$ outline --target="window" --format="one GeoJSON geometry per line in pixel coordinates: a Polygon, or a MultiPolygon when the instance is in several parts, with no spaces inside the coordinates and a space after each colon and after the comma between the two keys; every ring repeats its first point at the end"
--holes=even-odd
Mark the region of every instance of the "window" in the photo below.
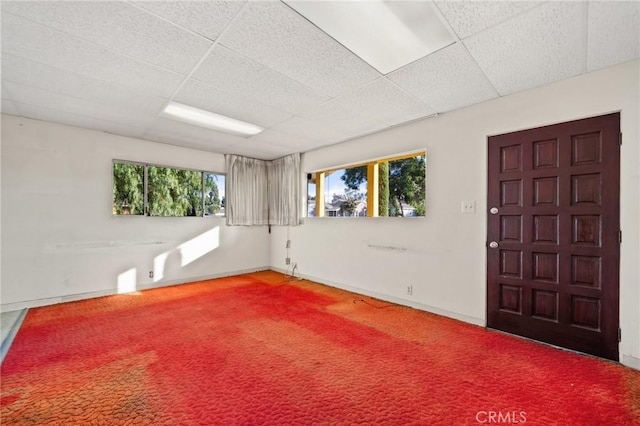
{"type": "Polygon", "coordinates": [[[423,152],[378,160],[345,168],[316,172],[308,175],[307,196],[308,217],[362,217],[393,216],[401,217],[424,216],[426,208],[426,154],[423,152]]]}
{"type": "Polygon", "coordinates": [[[324,171],[311,175],[308,184],[308,208],[309,216],[352,217],[367,217],[367,170],[366,166],[350,168],[324,171]]]}
{"type": "Polygon", "coordinates": [[[122,215],[140,215],[144,214],[144,166],[139,164],[125,163],[121,163],[113,162],[113,214],[122,215]]]}
{"type": "Polygon", "coordinates": [[[225,175],[200,171],[113,161],[113,214],[120,215],[170,216],[174,217],[191,216],[224,216],[225,175]]]}

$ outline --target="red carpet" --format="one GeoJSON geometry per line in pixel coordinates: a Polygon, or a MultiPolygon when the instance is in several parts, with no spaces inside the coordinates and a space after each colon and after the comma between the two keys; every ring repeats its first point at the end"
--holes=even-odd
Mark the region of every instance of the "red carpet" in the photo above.
{"type": "Polygon", "coordinates": [[[342,424],[433,425],[496,424],[567,425],[640,425],[640,373],[610,362],[566,352],[449,319],[308,282],[287,283],[281,274],[267,272],[39,308],[30,310],[2,366],[1,425],[253,425],[342,424]]]}

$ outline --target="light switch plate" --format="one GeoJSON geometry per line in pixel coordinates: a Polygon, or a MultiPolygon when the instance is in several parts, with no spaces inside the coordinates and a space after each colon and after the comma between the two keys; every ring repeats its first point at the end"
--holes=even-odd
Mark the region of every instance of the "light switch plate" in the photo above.
{"type": "Polygon", "coordinates": [[[462,201],[461,204],[461,212],[466,214],[471,213],[475,213],[476,211],[476,205],[475,201],[462,201]]]}

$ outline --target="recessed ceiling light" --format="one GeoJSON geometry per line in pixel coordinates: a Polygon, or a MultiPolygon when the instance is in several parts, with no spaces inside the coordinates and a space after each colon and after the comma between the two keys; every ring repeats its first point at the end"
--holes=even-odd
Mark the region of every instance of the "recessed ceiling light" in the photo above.
{"type": "Polygon", "coordinates": [[[175,102],[170,102],[162,111],[161,115],[171,119],[215,130],[242,135],[256,135],[265,129],[256,125],[190,106],[175,102]]]}
{"type": "Polygon", "coordinates": [[[288,5],[323,31],[382,73],[386,74],[453,43],[455,40],[434,9],[432,2],[374,0],[362,1],[345,1],[333,2],[294,0],[284,0],[288,5]]]}

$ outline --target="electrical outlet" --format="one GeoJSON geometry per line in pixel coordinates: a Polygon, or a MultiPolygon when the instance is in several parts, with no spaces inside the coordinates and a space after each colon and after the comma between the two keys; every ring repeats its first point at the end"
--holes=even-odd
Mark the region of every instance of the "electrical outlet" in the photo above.
{"type": "Polygon", "coordinates": [[[286,248],[290,248],[291,246],[291,240],[287,240],[286,244],[286,248]]]}
{"type": "Polygon", "coordinates": [[[149,278],[153,278],[154,276],[154,271],[149,271],[149,278]]]}
{"type": "Polygon", "coordinates": [[[290,265],[291,261],[292,260],[288,257],[286,258],[285,259],[285,263],[286,265],[290,265]]]}
{"type": "Polygon", "coordinates": [[[412,295],[413,291],[413,287],[412,285],[408,285],[406,291],[407,291],[407,295],[412,295]]]}
{"type": "Polygon", "coordinates": [[[464,213],[475,213],[476,209],[475,201],[462,201],[461,206],[461,212],[464,213]]]}

